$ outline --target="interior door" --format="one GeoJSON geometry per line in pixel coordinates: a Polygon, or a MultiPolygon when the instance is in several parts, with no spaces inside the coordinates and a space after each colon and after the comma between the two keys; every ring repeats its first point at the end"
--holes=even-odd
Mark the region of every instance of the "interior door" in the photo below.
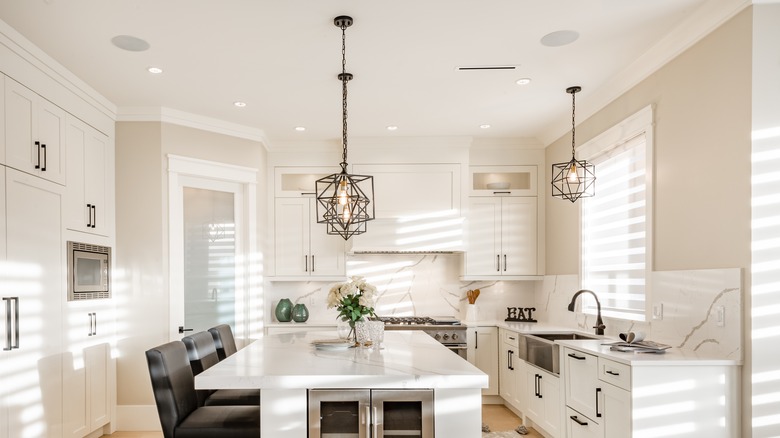
{"type": "Polygon", "coordinates": [[[243,294],[237,289],[241,282],[241,270],[237,263],[242,257],[241,239],[243,231],[241,222],[243,189],[240,184],[194,177],[182,177],[180,181],[180,216],[171,218],[171,239],[175,233],[181,244],[179,253],[171,252],[171,263],[175,262],[182,268],[177,271],[177,297],[182,300],[173,312],[178,314],[174,321],[180,321],[176,328],[176,336],[181,337],[191,332],[199,332],[220,324],[229,324],[235,331],[238,320],[243,320],[237,302],[243,294]]]}

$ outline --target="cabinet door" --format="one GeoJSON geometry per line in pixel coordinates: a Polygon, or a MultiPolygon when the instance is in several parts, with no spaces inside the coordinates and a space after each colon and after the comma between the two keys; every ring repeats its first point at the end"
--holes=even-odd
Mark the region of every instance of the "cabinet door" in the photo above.
{"type": "Polygon", "coordinates": [[[290,198],[277,198],[275,204],[275,276],[300,276],[309,275],[308,267],[309,263],[309,234],[310,230],[309,217],[309,200],[305,198],[300,199],[290,198]]]}
{"type": "Polygon", "coordinates": [[[603,404],[601,411],[603,415],[604,438],[631,438],[632,434],[631,413],[631,399],[629,391],[617,387],[609,384],[602,384],[603,404]]]}
{"type": "Polygon", "coordinates": [[[562,409],[561,402],[559,377],[553,375],[544,371],[540,371],[540,393],[543,404],[543,412],[541,426],[554,437],[561,436],[561,413],[562,409]]]}
{"type": "Polygon", "coordinates": [[[564,348],[564,367],[565,389],[566,405],[574,409],[583,415],[599,423],[600,413],[597,413],[596,409],[598,393],[598,387],[601,386],[598,379],[598,357],[568,348],[564,348]]]}
{"type": "MultiPolygon", "coordinates": [[[[7,303],[11,298],[11,292],[8,285],[4,282],[0,281],[0,297],[4,298],[0,303],[0,315],[4,318],[0,322],[0,345],[2,345],[2,349],[0,349],[0,438],[8,438],[8,410],[6,405],[7,389],[10,385],[5,379],[14,378],[4,370],[9,370],[11,365],[7,358],[12,345],[12,341],[9,342],[8,331],[13,332],[13,327],[9,326],[8,322],[12,316],[13,310],[7,307],[7,303]]],[[[9,273],[7,270],[6,255],[6,226],[5,221],[6,217],[5,186],[6,182],[5,167],[0,165],[0,276],[5,279],[9,273]]]]}
{"type": "Polygon", "coordinates": [[[502,199],[501,245],[502,251],[501,275],[537,275],[537,197],[524,198],[518,197],[507,197],[502,199]]]}
{"type": "Polygon", "coordinates": [[[594,422],[582,414],[568,407],[566,409],[566,417],[565,422],[566,436],[569,438],[604,438],[603,426],[594,422]]]}
{"type": "Polygon", "coordinates": [[[476,197],[470,199],[468,218],[468,248],[466,254],[466,275],[486,275],[495,276],[501,274],[501,202],[502,198],[476,197]]]}
{"type": "Polygon", "coordinates": [[[309,222],[310,226],[309,230],[310,243],[309,266],[309,274],[315,276],[332,276],[343,277],[346,273],[345,241],[341,236],[335,235],[328,235],[326,225],[317,223],[315,199],[309,199],[309,205],[310,217],[309,222]]]}
{"type": "Polygon", "coordinates": [[[481,389],[483,395],[499,395],[499,364],[498,339],[497,328],[493,327],[480,327],[475,330],[476,334],[475,339],[475,349],[476,359],[475,364],[479,369],[488,374],[489,380],[489,387],[481,389]]]}
{"type": "Polygon", "coordinates": [[[544,411],[544,403],[541,394],[541,387],[539,369],[532,366],[527,366],[525,369],[526,391],[527,395],[526,402],[526,415],[535,422],[541,424],[544,411]]]}
{"type": "Polygon", "coordinates": [[[65,185],[65,162],[63,152],[65,133],[65,112],[14,80],[6,78],[5,89],[6,163],[11,167],[65,185]]]}
{"type": "Polygon", "coordinates": [[[515,393],[516,389],[516,381],[517,375],[514,370],[513,361],[517,361],[515,354],[514,347],[507,344],[502,344],[501,351],[499,358],[499,364],[500,368],[499,375],[499,394],[504,400],[514,405],[518,398],[515,393]]]}
{"type": "Polygon", "coordinates": [[[86,387],[89,431],[93,431],[108,423],[110,419],[110,405],[109,378],[110,348],[109,344],[105,343],[101,343],[84,349],[85,361],[85,367],[87,371],[87,376],[86,387]]]}
{"type": "Polygon", "coordinates": [[[62,315],[61,310],[65,294],[64,257],[65,251],[62,236],[61,211],[63,187],[33,176],[6,168],[7,256],[10,274],[4,277],[8,284],[5,293],[18,297],[19,321],[19,348],[6,353],[2,369],[4,389],[8,418],[9,436],[19,438],[61,435],[62,419],[62,315]],[[30,416],[31,411],[40,414],[30,416]]]}
{"type": "Polygon", "coordinates": [[[102,235],[108,235],[106,188],[107,154],[108,141],[107,137],[80,121],[72,117],[68,117],[67,124],[67,161],[68,165],[67,184],[67,202],[65,207],[66,221],[66,226],[70,229],[102,235]]]}

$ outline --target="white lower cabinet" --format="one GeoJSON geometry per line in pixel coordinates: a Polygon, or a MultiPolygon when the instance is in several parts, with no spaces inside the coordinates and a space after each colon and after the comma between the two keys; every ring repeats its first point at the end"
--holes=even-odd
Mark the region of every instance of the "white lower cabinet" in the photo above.
{"type": "Polygon", "coordinates": [[[521,389],[525,387],[523,369],[524,371],[524,361],[518,358],[519,334],[503,329],[499,329],[499,335],[501,343],[500,347],[499,364],[499,394],[506,402],[519,411],[524,412],[525,408],[522,396],[525,393],[521,389]]]}
{"type": "Polygon", "coordinates": [[[111,356],[111,344],[114,332],[114,316],[112,300],[103,299],[99,300],[72,301],[67,303],[67,310],[63,333],[66,338],[66,350],[63,356],[63,436],[68,437],[81,438],[107,424],[112,419],[110,411],[115,363],[111,356]]]}
{"type": "Polygon", "coordinates": [[[529,418],[551,436],[556,437],[561,436],[561,401],[559,377],[539,368],[531,365],[527,365],[525,374],[527,401],[525,414],[529,418]]]}
{"type": "Polygon", "coordinates": [[[499,395],[499,364],[498,329],[495,327],[477,327],[473,328],[469,328],[468,339],[468,360],[478,368],[487,374],[489,379],[489,387],[482,389],[482,395],[499,395]]]}
{"type": "Polygon", "coordinates": [[[583,351],[568,346],[561,349],[563,368],[567,437],[572,438],[588,437],[601,438],[630,438],[634,436],[691,436],[713,438],[726,438],[738,436],[739,420],[738,394],[739,390],[739,367],[726,361],[696,359],[678,356],[667,362],[661,357],[636,358],[633,354],[627,358],[636,362],[631,364],[615,360],[583,346],[583,351]]]}

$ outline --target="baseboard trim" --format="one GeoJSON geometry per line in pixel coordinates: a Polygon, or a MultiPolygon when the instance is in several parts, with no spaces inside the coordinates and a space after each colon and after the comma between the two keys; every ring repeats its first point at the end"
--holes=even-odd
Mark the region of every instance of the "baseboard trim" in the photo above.
{"type": "Polygon", "coordinates": [[[116,411],[117,415],[116,430],[121,431],[162,431],[156,406],[154,405],[117,405],[116,411]]]}

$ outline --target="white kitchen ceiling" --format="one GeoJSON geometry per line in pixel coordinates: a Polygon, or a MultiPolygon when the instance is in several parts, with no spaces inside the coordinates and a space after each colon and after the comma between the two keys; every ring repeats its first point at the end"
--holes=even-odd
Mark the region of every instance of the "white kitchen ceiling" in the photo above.
{"type": "Polygon", "coordinates": [[[648,73],[640,64],[664,61],[693,40],[729,16],[743,0],[284,0],[5,0],[0,3],[0,18],[116,105],[120,116],[168,109],[247,127],[261,134],[271,147],[297,142],[338,141],[341,131],[341,86],[336,76],[341,70],[341,31],[332,24],[336,15],[351,15],[356,22],[347,31],[347,70],[356,76],[349,84],[349,137],[464,136],[479,138],[534,138],[545,143],[565,133],[570,126],[571,96],[564,92],[569,85],[581,85],[584,90],[577,95],[578,112],[597,109],[648,73]],[[548,48],[539,42],[546,34],[560,30],[579,32],[579,39],[568,45],[548,48]],[[150,49],[138,52],[121,50],[110,42],[117,35],[131,35],[149,42],[150,49]],[[493,66],[498,65],[518,66],[515,70],[487,71],[458,71],[458,66],[493,66]],[[516,85],[519,78],[532,78],[530,85],[516,85]],[[163,68],[162,74],[150,74],[147,67],[163,68]],[[247,103],[242,109],[233,105],[236,100],[247,103]]]}

